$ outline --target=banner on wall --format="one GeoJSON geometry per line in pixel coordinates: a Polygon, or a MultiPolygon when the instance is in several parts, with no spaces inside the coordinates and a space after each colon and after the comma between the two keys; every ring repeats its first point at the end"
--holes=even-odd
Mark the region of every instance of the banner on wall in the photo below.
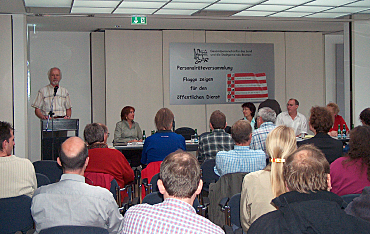
{"type": "Polygon", "coordinates": [[[265,43],[234,43],[230,44],[222,43],[170,43],[170,104],[184,105],[195,104],[220,104],[250,102],[261,102],[268,98],[274,98],[275,75],[274,70],[274,45],[265,43]]]}

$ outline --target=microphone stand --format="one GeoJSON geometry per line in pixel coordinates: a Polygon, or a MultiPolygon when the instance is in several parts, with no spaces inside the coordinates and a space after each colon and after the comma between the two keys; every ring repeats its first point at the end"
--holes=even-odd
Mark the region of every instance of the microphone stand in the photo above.
{"type": "Polygon", "coordinates": [[[54,135],[54,128],[53,124],[54,120],[53,115],[54,115],[53,111],[53,107],[54,99],[56,95],[56,92],[55,92],[53,97],[52,100],[49,113],[48,114],[48,118],[46,126],[46,130],[48,130],[48,126],[50,118],[51,118],[51,126],[52,124],[51,128],[53,129],[51,129],[52,135],[51,133],[52,141],[52,160],[55,160],[54,153],[55,142],[54,135]]]}

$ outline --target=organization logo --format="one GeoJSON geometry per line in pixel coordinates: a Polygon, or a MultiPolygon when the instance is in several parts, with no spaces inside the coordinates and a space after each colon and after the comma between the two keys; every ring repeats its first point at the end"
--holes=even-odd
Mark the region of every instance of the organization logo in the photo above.
{"type": "Polygon", "coordinates": [[[207,50],[195,49],[194,47],[194,54],[195,64],[198,64],[204,62],[208,62],[209,59],[208,56],[207,50]]]}

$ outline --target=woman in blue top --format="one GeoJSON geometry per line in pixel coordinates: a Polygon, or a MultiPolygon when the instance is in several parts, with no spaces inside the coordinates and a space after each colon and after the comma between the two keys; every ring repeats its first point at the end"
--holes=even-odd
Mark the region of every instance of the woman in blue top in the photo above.
{"type": "Polygon", "coordinates": [[[157,129],[156,133],[146,139],[143,148],[141,162],[143,164],[149,164],[150,162],[163,161],[166,156],[171,153],[179,149],[186,150],[185,140],[184,137],[171,131],[173,125],[174,117],[172,111],[167,108],[161,108],[157,113],[155,117],[155,124],[157,129]]]}

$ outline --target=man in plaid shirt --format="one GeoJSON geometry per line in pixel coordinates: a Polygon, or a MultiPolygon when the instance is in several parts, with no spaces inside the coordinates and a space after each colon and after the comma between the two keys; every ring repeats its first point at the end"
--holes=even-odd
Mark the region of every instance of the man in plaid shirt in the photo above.
{"type": "MultiPolygon", "coordinates": [[[[257,150],[262,150],[266,153],[266,140],[267,136],[272,130],[276,128],[276,125],[274,124],[276,120],[276,115],[275,111],[268,107],[263,107],[265,108],[261,108],[258,112],[257,123],[258,129],[255,130],[252,134],[252,138],[250,146],[250,149],[257,150]]],[[[266,157],[268,158],[267,154],[266,157]]]]}
{"type": "Polygon", "coordinates": [[[225,234],[221,228],[202,216],[197,214],[193,207],[193,203],[197,195],[201,192],[203,184],[201,178],[200,167],[198,161],[193,155],[181,150],[177,150],[166,157],[161,164],[160,171],[160,178],[157,183],[159,191],[164,196],[164,202],[155,205],[143,204],[133,206],[124,214],[124,223],[123,234],[137,234],[141,233],[160,234],[166,233],[171,234],[184,234],[188,233],[195,234],[225,234]]]}
{"type": "Polygon", "coordinates": [[[214,159],[218,151],[228,151],[234,149],[234,141],[230,134],[226,133],[224,129],[227,127],[226,117],[221,111],[217,110],[211,114],[210,121],[210,128],[213,132],[200,137],[199,143],[198,156],[198,162],[202,162],[208,159],[214,159]]]}

